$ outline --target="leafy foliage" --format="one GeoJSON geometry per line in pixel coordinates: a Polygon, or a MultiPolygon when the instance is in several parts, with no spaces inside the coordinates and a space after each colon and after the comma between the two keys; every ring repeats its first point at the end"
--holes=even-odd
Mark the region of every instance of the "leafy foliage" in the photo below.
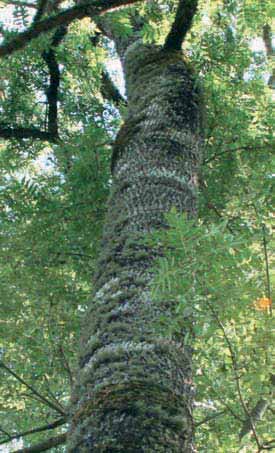
{"type": "MultiPolygon", "coordinates": [[[[272,392],[270,355],[272,346],[270,309],[259,309],[258,300],[271,299],[267,270],[267,257],[270,261],[271,204],[272,184],[271,160],[273,115],[271,90],[265,82],[270,66],[264,46],[260,52],[252,47],[255,38],[261,38],[263,26],[270,23],[272,1],[217,0],[202,3],[184,49],[185,55],[203,87],[205,110],[205,153],[199,178],[200,210],[196,224],[174,213],[169,216],[170,232],[156,234],[166,256],[159,263],[154,290],[156,297],[165,297],[173,304],[175,316],[162,319],[158,327],[166,336],[180,335],[186,345],[195,340],[195,364],[197,442],[199,451],[256,451],[255,436],[245,435],[240,443],[238,436],[247,417],[261,398],[269,400],[272,392]],[[186,325],[186,316],[192,314],[194,323],[186,325]],[[213,416],[207,423],[199,422],[213,416]]],[[[100,37],[97,46],[92,43],[99,29],[93,21],[83,19],[70,25],[67,35],[56,50],[56,57],[62,74],[58,97],[58,116],[60,139],[57,143],[40,142],[29,139],[0,141],[1,183],[0,208],[1,360],[48,401],[65,411],[69,401],[70,385],[74,376],[80,320],[92,288],[91,275],[95,266],[111,179],[109,168],[112,141],[123,116],[123,107],[119,111],[101,94],[101,76],[104,66],[111,70],[115,50],[105,37],[100,37]]],[[[23,52],[15,53],[0,62],[0,101],[1,123],[46,130],[49,74],[41,53],[50,48],[53,31],[33,41],[23,52]]],[[[1,368],[0,412],[3,416],[0,426],[3,443],[11,435],[48,423],[63,415],[36,395],[6,369],[1,368]]],[[[140,2],[131,8],[108,14],[108,21],[122,37],[131,35],[134,26],[139,27],[144,41],[163,43],[176,9],[175,0],[140,2]]],[[[14,22],[12,27],[2,21],[0,31],[4,37],[11,37],[32,21],[34,9],[23,5],[13,6],[9,6],[14,22]]],[[[272,413],[269,407],[255,428],[260,444],[272,439],[271,422],[272,413]]],[[[24,445],[45,439],[45,432],[39,432],[25,438],[24,445]]]]}
{"type": "MultiPolygon", "coordinates": [[[[154,240],[163,251],[164,257],[160,259],[156,269],[156,275],[153,288],[154,297],[158,300],[169,300],[174,307],[172,316],[161,319],[158,327],[164,335],[180,337],[187,347],[192,345],[195,351],[194,356],[195,383],[197,391],[196,400],[195,423],[198,423],[197,442],[199,451],[207,451],[210,445],[218,451],[235,451],[239,446],[238,434],[241,430],[243,423],[261,398],[269,400],[274,392],[274,383],[272,383],[272,353],[273,347],[271,305],[260,303],[256,299],[265,293],[265,266],[260,234],[256,235],[247,233],[246,229],[236,235],[227,230],[227,220],[209,224],[187,220],[185,216],[172,213],[168,217],[169,231],[154,234],[154,240]],[[209,416],[209,423],[200,425],[201,421],[209,416]]],[[[263,444],[272,440],[272,414],[267,411],[261,423],[257,424],[257,434],[263,444]]],[[[253,449],[253,442],[244,437],[243,448],[253,449]]],[[[261,301],[268,299],[261,297],[261,301]]]]}

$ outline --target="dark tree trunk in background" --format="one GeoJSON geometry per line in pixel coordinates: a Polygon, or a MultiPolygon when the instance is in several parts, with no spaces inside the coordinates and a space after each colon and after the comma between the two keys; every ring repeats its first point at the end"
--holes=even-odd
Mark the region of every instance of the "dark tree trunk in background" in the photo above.
{"type": "Polygon", "coordinates": [[[138,41],[129,46],[125,53],[124,67],[128,99],[128,115],[119,133],[114,147],[113,164],[113,186],[105,227],[102,250],[95,279],[95,291],[87,314],[82,338],[79,380],[74,392],[71,430],[69,435],[68,452],[193,452],[192,404],[193,396],[191,361],[191,350],[183,346],[184,338],[169,339],[161,336],[158,327],[159,316],[172,316],[173,308],[171,301],[161,302],[152,301],[150,294],[151,268],[158,251],[145,244],[143,240],[147,233],[165,226],[164,214],[170,211],[172,207],[193,217],[196,212],[196,183],[201,151],[200,130],[200,110],[198,89],[180,51],[166,50],[156,46],[143,45],[138,41]]]}

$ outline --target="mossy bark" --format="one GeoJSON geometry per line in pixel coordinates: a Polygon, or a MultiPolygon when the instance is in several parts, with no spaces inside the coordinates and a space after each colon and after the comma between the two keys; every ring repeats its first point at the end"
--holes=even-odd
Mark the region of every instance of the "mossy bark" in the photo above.
{"type": "Polygon", "coordinates": [[[157,228],[166,228],[164,216],[173,206],[193,217],[196,212],[196,183],[201,150],[200,131],[200,96],[194,80],[180,52],[166,52],[159,47],[134,43],[127,50],[124,61],[124,66],[129,106],[128,115],[117,137],[113,157],[113,186],[103,239],[102,251],[95,280],[95,291],[87,315],[82,337],[79,379],[73,397],[71,431],[69,437],[68,452],[193,452],[192,400],[193,396],[191,361],[191,350],[183,346],[184,341],[162,337],[156,328],[160,316],[171,315],[171,303],[153,301],[150,295],[151,266],[159,251],[142,241],[147,233],[157,228]]]}

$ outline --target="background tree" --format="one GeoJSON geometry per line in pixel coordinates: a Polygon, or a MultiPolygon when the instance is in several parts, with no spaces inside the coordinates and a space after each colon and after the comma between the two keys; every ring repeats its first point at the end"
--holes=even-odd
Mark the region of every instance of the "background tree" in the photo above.
{"type": "MultiPolygon", "coordinates": [[[[1,425],[3,443],[22,432],[27,443],[40,443],[49,437],[48,431],[54,428],[59,442],[64,442],[63,429],[67,420],[69,386],[73,383],[76,366],[75,352],[79,334],[79,319],[87,304],[91,288],[90,275],[94,271],[111,178],[108,168],[111,155],[111,146],[121,119],[125,118],[125,102],[111,82],[106,71],[114,54],[110,32],[120,38],[121,49],[138,35],[147,43],[164,43],[175,17],[177,2],[145,2],[91,22],[87,19],[72,23],[68,30],[64,27],[75,18],[93,15],[93,6],[81,5],[63,10],[63,4],[15,5],[12,11],[20,29],[32,22],[27,33],[21,34],[3,24],[1,30],[8,44],[2,44],[1,55],[7,55],[51,27],[49,35],[42,34],[22,51],[1,60],[1,136],[6,139],[1,146],[3,208],[1,216],[3,266],[1,271],[3,311],[2,375],[3,379],[2,404],[5,416],[1,425]],[[37,12],[31,20],[30,11],[37,12]]],[[[269,74],[271,31],[266,39],[271,9],[270,3],[214,2],[210,5],[202,5],[184,47],[186,58],[203,81],[207,123],[205,127],[206,145],[200,177],[200,203],[199,220],[206,229],[190,228],[189,235],[199,236],[197,258],[185,269],[197,275],[199,266],[211,261],[210,288],[200,281],[196,285],[198,319],[192,311],[187,315],[196,321],[185,341],[197,330],[196,377],[197,389],[195,417],[198,451],[236,451],[239,444],[238,435],[252,426],[252,441],[246,433],[242,440],[243,448],[258,451],[272,447],[270,395],[273,391],[269,360],[270,286],[269,258],[270,164],[272,121],[270,88],[266,86],[263,73],[269,74]],[[263,34],[265,46],[259,53],[251,48],[252,39],[263,34]],[[258,421],[253,412],[260,400],[268,401],[258,421]],[[253,354],[256,363],[262,364],[262,373],[243,358],[253,354]],[[209,309],[202,308],[200,300],[209,296],[209,309]],[[258,300],[258,307],[266,305],[267,310],[253,309],[253,301],[258,300]],[[241,399],[236,386],[241,378],[241,399]],[[214,237],[210,224],[218,225],[214,237]],[[213,247],[213,236],[218,253],[212,254],[213,247]],[[233,284],[238,281],[238,299],[233,284]],[[237,258],[227,251],[231,249],[237,252],[237,258]],[[203,242],[209,234],[208,246],[203,242]],[[225,336],[220,324],[226,327],[225,336]],[[224,219],[226,227],[219,225],[224,219]]],[[[155,327],[164,339],[183,338],[181,320],[186,318],[185,303],[180,299],[176,315],[163,315],[155,327]]],[[[190,284],[189,274],[178,275],[169,260],[161,275],[177,275],[176,279],[168,277],[169,301],[185,295],[189,307],[193,300],[187,290],[190,284]]],[[[176,263],[185,262],[191,252],[182,246],[173,259],[176,263]]],[[[187,226],[179,221],[178,230],[186,234],[187,226]]],[[[161,237],[161,241],[172,241],[172,251],[178,241],[161,237]]],[[[159,298],[165,286],[155,291],[159,298]]]]}

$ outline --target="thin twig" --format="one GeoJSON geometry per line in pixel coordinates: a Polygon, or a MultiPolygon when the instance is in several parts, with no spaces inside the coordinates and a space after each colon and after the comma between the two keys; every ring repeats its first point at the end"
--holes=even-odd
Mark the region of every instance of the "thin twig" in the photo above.
{"type": "MultiPolygon", "coordinates": [[[[12,440],[12,436],[0,426],[0,431],[8,437],[8,440],[5,442],[10,442],[8,441],[12,440]]],[[[1,441],[0,444],[2,443],[1,441]]]]}
{"type": "Polygon", "coordinates": [[[269,264],[267,248],[266,231],[266,227],[263,221],[262,223],[260,217],[256,204],[253,201],[251,204],[255,212],[257,220],[261,223],[262,230],[263,236],[263,243],[264,255],[265,267],[266,281],[266,285],[265,283],[267,295],[270,301],[270,305],[269,310],[270,308],[270,314],[272,315],[271,294],[271,286],[270,279],[269,264]]]}
{"type": "Polygon", "coordinates": [[[9,435],[9,437],[7,440],[3,441],[0,442],[0,445],[3,444],[7,443],[14,439],[16,439],[40,432],[46,431],[47,430],[51,430],[63,425],[67,422],[67,418],[61,418],[53,422],[31,430],[20,432],[14,435],[9,435]]]}
{"type": "MultiPolygon", "coordinates": [[[[206,193],[207,189],[207,187],[205,181],[202,179],[200,179],[199,182],[201,188],[206,199],[207,203],[207,207],[215,212],[215,213],[219,218],[224,219],[224,217],[213,203],[209,201],[206,193]]],[[[231,234],[234,235],[235,235],[234,231],[233,230],[227,222],[226,225],[226,227],[231,234]]]]}
{"type": "Polygon", "coordinates": [[[207,423],[213,419],[214,419],[224,414],[225,414],[226,411],[224,410],[219,412],[218,412],[209,416],[204,418],[204,419],[200,421],[195,423],[194,426],[196,428],[206,423],[207,423]]]}
{"type": "Polygon", "coordinates": [[[230,340],[229,339],[222,322],[220,320],[215,310],[211,304],[206,299],[206,304],[212,313],[213,316],[221,330],[223,334],[226,343],[228,347],[232,364],[232,367],[235,379],[236,387],[240,402],[244,412],[249,420],[254,437],[258,448],[261,448],[261,446],[257,433],[255,429],[254,422],[243,398],[241,388],[240,381],[240,377],[238,372],[238,368],[234,351],[230,340]]]}
{"type": "Polygon", "coordinates": [[[70,367],[69,363],[66,356],[62,345],[60,345],[59,348],[60,353],[62,360],[64,369],[67,373],[69,378],[70,384],[71,388],[72,387],[74,383],[74,379],[73,374],[70,367]]]}
{"type": "Polygon", "coordinates": [[[1,367],[14,377],[16,379],[29,389],[34,395],[36,395],[39,400],[59,413],[63,416],[66,416],[66,413],[59,407],[54,403],[46,398],[37,391],[34,387],[29,384],[10,368],[1,361],[0,363],[0,367],[1,367]]]}
{"type": "Polygon", "coordinates": [[[57,406],[59,406],[61,410],[63,410],[65,413],[65,410],[63,406],[56,397],[52,391],[50,387],[50,383],[48,378],[47,375],[43,375],[44,379],[45,378],[47,385],[47,390],[50,397],[56,402],[57,406]]]}
{"type": "MultiPolygon", "coordinates": [[[[215,395],[215,396],[222,406],[226,408],[229,413],[237,420],[243,423],[244,422],[243,418],[242,418],[238,415],[235,412],[225,401],[225,400],[221,398],[219,394],[211,384],[210,385],[212,390],[215,395]]],[[[204,372],[203,371],[203,375],[206,376],[204,372]]]]}
{"type": "Polygon", "coordinates": [[[205,165],[220,157],[224,155],[229,154],[245,151],[254,151],[256,152],[258,150],[266,150],[267,146],[268,145],[262,146],[251,146],[247,145],[249,146],[245,146],[233,149],[227,149],[219,153],[216,153],[203,161],[203,165],[205,165]]]}
{"type": "Polygon", "coordinates": [[[267,295],[270,301],[270,308],[269,306],[270,311],[270,315],[272,315],[271,295],[271,289],[270,278],[269,265],[268,254],[267,250],[266,231],[266,227],[264,223],[262,223],[263,239],[263,244],[265,261],[266,281],[266,287],[267,295]]]}

